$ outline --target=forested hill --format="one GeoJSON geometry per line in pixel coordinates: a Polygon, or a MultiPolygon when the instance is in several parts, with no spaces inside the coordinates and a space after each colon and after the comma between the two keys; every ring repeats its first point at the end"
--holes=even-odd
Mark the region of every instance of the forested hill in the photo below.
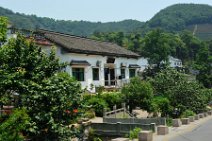
{"type": "Polygon", "coordinates": [[[141,30],[143,30],[147,31],[150,29],[154,28],[158,28],[158,27],[167,31],[181,31],[185,29],[196,32],[197,35],[206,36],[212,36],[212,6],[201,4],[175,4],[164,9],[157,13],[154,17],[149,20],[141,30]]]}
{"type": "Polygon", "coordinates": [[[110,22],[104,23],[98,22],[78,21],[71,21],[57,20],[50,18],[43,17],[45,18],[34,16],[36,15],[27,15],[18,13],[14,13],[13,11],[0,7],[0,16],[4,16],[8,17],[10,22],[17,28],[32,29],[38,28],[56,31],[59,32],[77,35],[83,36],[87,36],[92,34],[95,32],[125,32],[123,33],[129,32],[133,32],[140,27],[145,23],[135,20],[126,20],[118,22],[110,22]]]}

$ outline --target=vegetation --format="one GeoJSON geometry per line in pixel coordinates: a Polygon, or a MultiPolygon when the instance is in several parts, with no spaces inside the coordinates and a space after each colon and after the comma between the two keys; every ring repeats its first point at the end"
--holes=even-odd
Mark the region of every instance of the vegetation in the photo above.
{"type": "Polygon", "coordinates": [[[92,34],[95,32],[109,32],[118,31],[127,33],[128,32],[132,32],[143,25],[143,22],[138,21],[134,20],[126,20],[118,22],[111,22],[105,23],[97,22],[79,21],[75,21],[67,20],[69,21],[61,20],[56,20],[51,18],[43,17],[45,18],[39,17],[35,15],[27,15],[19,13],[15,13],[10,10],[6,9],[0,7],[0,15],[3,16],[8,17],[9,21],[17,28],[34,30],[34,29],[38,28],[56,31],[59,32],[65,33],[82,36],[87,36],[92,34]]]}
{"type": "Polygon", "coordinates": [[[187,117],[192,116],[196,115],[193,111],[189,110],[185,110],[181,115],[181,118],[189,118],[187,117]]]}
{"type": "Polygon", "coordinates": [[[207,23],[212,23],[211,15],[212,11],[212,7],[208,5],[198,4],[176,4],[171,6],[170,6],[162,10],[154,16],[151,20],[146,23],[146,26],[148,26],[148,28],[157,28],[159,27],[165,30],[170,31],[179,31],[183,30],[189,25],[207,23]]]}
{"type": "Polygon", "coordinates": [[[2,43],[6,41],[7,24],[7,18],[3,17],[0,16],[0,46],[1,44],[2,43]]]}
{"type": "MultiPolygon", "coordinates": [[[[4,134],[16,134],[23,129],[25,134],[29,138],[36,140],[64,140],[76,134],[67,126],[74,122],[79,115],[78,111],[81,105],[80,101],[81,93],[81,88],[79,84],[66,73],[62,72],[62,68],[64,68],[66,64],[61,64],[55,55],[54,51],[47,55],[37,46],[32,41],[28,41],[23,37],[18,34],[17,39],[11,39],[7,44],[3,45],[0,49],[0,98],[1,96],[0,102],[4,105],[13,104],[17,108],[21,108],[26,107],[26,113],[29,117],[31,126],[25,129],[24,123],[19,130],[19,125],[15,126],[13,124],[14,130],[5,130],[9,132],[4,134]],[[17,97],[15,101],[13,100],[15,96],[17,97]]],[[[11,118],[6,119],[2,124],[6,129],[7,121],[16,120],[15,118],[19,118],[18,121],[26,117],[24,113],[18,111],[11,114],[11,118]]]]}
{"type": "Polygon", "coordinates": [[[124,100],[127,105],[129,105],[130,111],[131,111],[137,107],[140,107],[145,110],[150,111],[150,106],[148,105],[151,105],[151,101],[153,97],[153,90],[151,84],[148,82],[142,81],[140,78],[136,77],[134,78],[132,78],[129,84],[125,85],[122,89],[122,92],[124,96],[124,100]]]}
{"type": "Polygon", "coordinates": [[[134,129],[130,131],[129,135],[126,136],[129,137],[131,141],[132,140],[138,138],[138,136],[139,132],[143,129],[137,127],[135,128],[134,129]]]}
{"type": "Polygon", "coordinates": [[[13,115],[12,113],[2,124],[1,122],[0,129],[0,141],[22,141],[24,140],[24,136],[20,133],[23,131],[24,131],[27,127],[29,131],[30,130],[29,125],[30,127],[30,118],[27,114],[27,112],[25,108],[21,108],[23,109],[17,109],[13,111],[13,115]]]}

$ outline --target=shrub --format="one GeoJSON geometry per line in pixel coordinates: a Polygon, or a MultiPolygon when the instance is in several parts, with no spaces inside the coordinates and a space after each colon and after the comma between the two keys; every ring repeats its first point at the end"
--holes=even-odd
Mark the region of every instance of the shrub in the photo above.
{"type": "Polygon", "coordinates": [[[122,92],[124,96],[124,101],[125,99],[126,104],[130,106],[130,111],[136,107],[140,106],[141,108],[145,110],[150,111],[150,106],[153,96],[153,89],[151,84],[147,82],[141,80],[140,78],[136,77],[132,79],[131,79],[129,84],[126,85],[122,88],[122,92]]]}
{"type": "Polygon", "coordinates": [[[133,139],[138,138],[138,135],[141,130],[142,129],[137,127],[135,128],[132,130],[131,129],[129,135],[126,136],[128,137],[132,140],[133,139]]]}
{"type": "Polygon", "coordinates": [[[87,110],[84,114],[84,118],[85,117],[90,119],[95,117],[95,111],[93,109],[89,109],[91,110],[87,110]]]}
{"type": "Polygon", "coordinates": [[[196,115],[193,111],[189,110],[187,110],[185,111],[181,114],[182,119],[183,118],[187,118],[187,117],[196,115]]]}
{"type": "Polygon", "coordinates": [[[119,92],[111,92],[113,93],[109,92],[111,93],[105,93],[100,95],[101,98],[105,100],[108,105],[108,108],[109,106],[110,110],[113,110],[113,106],[115,105],[118,107],[116,108],[121,108],[121,104],[124,102],[122,94],[119,92]]]}
{"type": "Polygon", "coordinates": [[[26,113],[26,109],[15,109],[11,115],[2,123],[1,122],[0,129],[0,141],[20,141],[24,140],[24,136],[20,133],[27,128],[26,127],[30,125],[30,119],[28,115],[26,113]]]}
{"type": "Polygon", "coordinates": [[[103,112],[104,108],[107,108],[108,106],[104,99],[96,97],[94,97],[90,98],[87,102],[87,105],[90,105],[94,110],[96,114],[96,116],[103,116],[103,112]]]}

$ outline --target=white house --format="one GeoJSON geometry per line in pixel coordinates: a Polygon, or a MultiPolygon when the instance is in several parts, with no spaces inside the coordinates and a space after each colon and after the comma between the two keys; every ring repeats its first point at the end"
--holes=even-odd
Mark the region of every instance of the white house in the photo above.
{"type": "Polygon", "coordinates": [[[129,82],[129,78],[136,76],[138,71],[143,69],[147,64],[147,60],[142,58],[137,54],[117,45],[113,43],[96,41],[91,39],[75,36],[44,30],[39,30],[34,33],[36,43],[42,46],[42,48],[48,52],[51,48],[52,45],[56,46],[57,54],[59,57],[61,62],[68,62],[69,64],[66,69],[67,72],[77,80],[81,82],[82,88],[85,88],[92,92],[96,91],[94,86],[115,87],[121,87],[125,83],[129,82]]]}
{"type": "Polygon", "coordinates": [[[169,56],[169,59],[170,67],[176,68],[177,67],[182,68],[183,66],[182,65],[182,61],[180,59],[172,57],[173,56],[169,56]]]}

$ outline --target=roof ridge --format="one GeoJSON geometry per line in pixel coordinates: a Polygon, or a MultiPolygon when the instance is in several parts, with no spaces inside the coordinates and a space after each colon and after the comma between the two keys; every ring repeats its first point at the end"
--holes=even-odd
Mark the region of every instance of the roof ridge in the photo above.
{"type": "Polygon", "coordinates": [[[44,32],[42,31],[52,33],[58,35],[62,35],[63,36],[75,38],[88,40],[101,43],[105,43],[120,46],[118,47],[123,47],[115,43],[106,41],[101,41],[92,39],[87,37],[74,35],[66,33],[59,32],[50,30],[42,29],[36,29],[37,32],[41,32],[39,31],[44,32]]]}

